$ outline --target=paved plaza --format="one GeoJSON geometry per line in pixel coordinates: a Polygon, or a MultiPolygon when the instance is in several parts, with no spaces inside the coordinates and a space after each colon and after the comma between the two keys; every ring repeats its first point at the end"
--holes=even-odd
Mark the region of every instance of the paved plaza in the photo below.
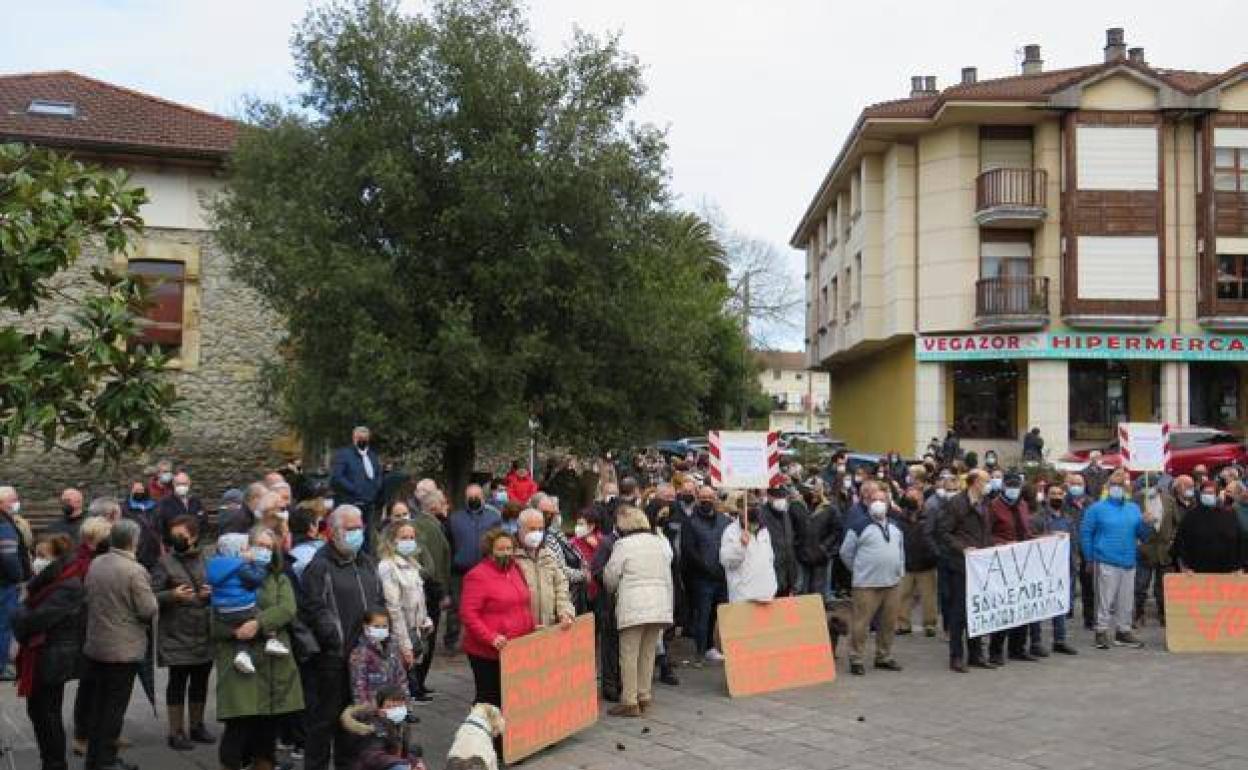
{"type": "MultiPolygon", "coordinates": [[[[848,676],[843,655],[838,662],[838,679],[831,685],[739,700],[727,698],[720,668],[681,668],[681,687],[656,686],[655,707],[646,719],[602,718],[595,727],[520,764],[528,770],[659,768],[670,770],[764,770],[851,768],[905,770],[972,768],[979,770],[1114,770],[1136,768],[1243,770],[1248,763],[1248,656],[1172,655],[1164,651],[1159,628],[1142,628],[1146,649],[1094,650],[1089,631],[1077,630],[1078,657],[1054,657],[1039,663],[1013,662],[1002,670],[958,675],[947,671],[945,647],[937,638],[900,637],[895,652],[906,669],[902,674],[868,670],[866,677],[848,676]]],[[[451,734],[465,715],[472,689],[471,676],[462,658],[439,657],[430,683],[441,691],[435,704],[419,709],[430,770],[441,769],[451,734]]],[[[155,720],[145,697],[136,686],[124,733],[137,744],[124,755],[143,769],[219,768],[213,746],[180,755],[164,747],[164,722],[155,720]]],[[[0,695],[0,729],[15,749],[15,767],[36,770],[38,762],[29,722],[11,684],[0,695]]],[[[81,759],[71,757],[71,768],[81,767],[81,759]]]]}

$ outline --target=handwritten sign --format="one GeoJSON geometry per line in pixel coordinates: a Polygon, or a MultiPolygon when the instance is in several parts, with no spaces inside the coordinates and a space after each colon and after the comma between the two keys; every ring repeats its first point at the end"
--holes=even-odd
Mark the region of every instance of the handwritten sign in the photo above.
{"type": "Polygon", "coordinates": [[[1128,470],[1139,472],[1162,472],[1168,464],[1169,440],[1169,426],[1161,423],[1120,423],[1118,429],[1120,445],[1120,454],[1128,470]]]}
{"type": "Polygon", "coordinates": [[[1248,653],[1248,577],[1228,574],[1167,574],[1164,579],[1166,606],[1166,644],[1170,652],[1207,652],[1248,653]]]}
{"type": "Polygon", "coordinates": [[[733,431],[711,431],[708,437],[711,458],[711,478],[715,487],[745,489],[754,488],[765,489],[771,486],[779,472],[778,434],[765,432],[733,431]]]}
{"type": "Polygon", "coordinates": [[[509,642],[502,652],[500,658],[503,710],[506,726],[503,737],[504,755],[508,763],[517,762],[594,724],[598,718],[597,680],[593,615],[587,613],[577,618],[570,629],[547,628],[509,642]]]}
{"type": "Polygon", "coordinates": [[[1064,536],[1051,536],[966,553],[968,635],[974,637],[1064,614],[1070,610],[1070,540],[1064,536]]]}
{"type": "Polygon", "coordinates": [[[775,599],[767,604],[744,602],[720,605],[718,609],[718,630],[725,657],[725,672],[730,696],[737,697],[826,683],[835,680],[835,668],[822,599],[815,595],[775,599]]]}

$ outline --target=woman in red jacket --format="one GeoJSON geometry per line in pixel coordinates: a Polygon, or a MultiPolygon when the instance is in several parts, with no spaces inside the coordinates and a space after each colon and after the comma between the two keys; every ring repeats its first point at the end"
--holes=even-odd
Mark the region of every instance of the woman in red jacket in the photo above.
{"type": "Polygon", "coordinates": [[[513,561],[513,553],[516,547],[513,537],[499,529],[493,529],[484,536],[482,546],[483,559],[464,576],[460,612],[464,633],[462,644],[474,676],[476,689],[475,702],[491,704],[501,708],[501,676],[499,656],[508,641],[528,634],[535,628],[530,605],[530,593],[523,574],[513,561]]]}

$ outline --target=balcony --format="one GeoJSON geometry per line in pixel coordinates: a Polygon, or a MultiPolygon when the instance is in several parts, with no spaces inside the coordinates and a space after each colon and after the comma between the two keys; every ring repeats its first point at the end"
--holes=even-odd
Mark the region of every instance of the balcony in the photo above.
{"type": "Polygon", "coordinates": [[[981,329],[1012,330],[1036,330],[1044,328],[1048,322],[1049,278],[1042,276],[982,278],[976,282],[976,304],[975,327],[981,329]]]}
{"type": "Polygon", "coordinates": [[[976,179],[976,222],[982,226],[1021,228],[1036,228],[1047,218],[1047,173],[1041,169],[1019,168],[999,168],[982,172],[976,179]]]}

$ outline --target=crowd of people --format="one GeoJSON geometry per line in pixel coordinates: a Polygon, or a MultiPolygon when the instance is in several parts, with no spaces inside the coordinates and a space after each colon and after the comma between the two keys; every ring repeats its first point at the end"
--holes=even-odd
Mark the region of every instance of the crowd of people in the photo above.
{"type": "Polygon", "coordinates": [[[816,593],[829,608],[849,607],[849,672],[865,676],[869,643],[874,635],[873,669],[898,672],[893,637],[914,632],[947,639],[950,670],[960,673],[1079,652],[1068,631],[1079,591],[1084,621],[1100,649],[1141,646],[1135,634],[1151,595],[1164,625],[1164,574],[1173,571],[1228,574],[1248,567],[1248,490],[1238,468],[1139,478],[1102,468],[1095,454],[1084,473],[1064,475],[1000,467],[993,452],[980,459],[946,439],[913,464],[892,452],[875,462],[857,462],[840,452],[823,468],[786,464],[784,481],[767,490],[719,490],[710,484],[708,456],[665,457],[654,451],[581,463],[572,457],[550,462],[537,479],[518,461],[505,476],[468,485],[452,511],[451,493],[431,479],[407,479],[383,467],[366,428],[357,428],[350,445],[335,452],[327,484],[312,483],[292,465],[225,495],[215,517],[200,503],[188,471],[162,461],[151,479],[134,481],[123,500],[63,492],[63,516],[36,539],[20,514],[19,490],[0,486],[0,649],[19,648],[12,672],[36,734],[43,770],[67,768],[62,706],[65,683],[78,679],[71,734],[74,753],[86,755],[86,770],[125,770],[123,720],[135,679],[157,666],[168,668],[165,696],[170,750],[216,743],[222,768],[272,770],[281,758],[314,770],[422,767],[414,709],[437,697],[427,680],[435,650],[467,655],[477,702],[502,706],[499,655],[511,641],[544,627],[568,626],[583,612],[594,615],[602,695],[612,717],[640,718],[655,700],[652,682],[680,685],[671,645],[688,638],[696,667],[724,661],[715,630],[718,604],[816,593]],[[990,634],[987,641],[967,636],[965,553],[1049,535],[1071,538],[1071,615],[990,634]],[[219,737],[204,722],[215,668],[215,717],[225,726],[219,737]]]}

